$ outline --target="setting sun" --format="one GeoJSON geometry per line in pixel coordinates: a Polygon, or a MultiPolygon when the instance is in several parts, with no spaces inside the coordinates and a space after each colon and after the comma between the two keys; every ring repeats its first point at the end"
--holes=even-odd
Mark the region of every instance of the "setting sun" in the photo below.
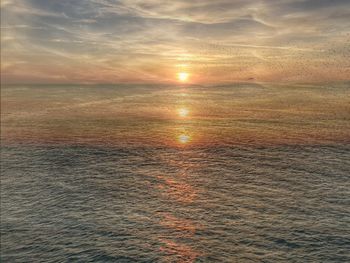
{"type": "Polygon", "coordinates": [[[182,72],[178,73],[178,79],[182,82],[186,82],[188,80],[189,74],[185,72],[182,72]]]}

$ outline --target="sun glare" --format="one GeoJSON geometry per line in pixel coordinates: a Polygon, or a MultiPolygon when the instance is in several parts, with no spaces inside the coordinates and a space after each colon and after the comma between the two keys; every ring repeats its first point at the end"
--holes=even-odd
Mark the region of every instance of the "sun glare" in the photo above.
{"type": "Polygon", "coordinates": [[[178,73],[178,79],[182,82],[186,82],[188,80],[189,74],[185,72],[182,72],[178,73]]]}

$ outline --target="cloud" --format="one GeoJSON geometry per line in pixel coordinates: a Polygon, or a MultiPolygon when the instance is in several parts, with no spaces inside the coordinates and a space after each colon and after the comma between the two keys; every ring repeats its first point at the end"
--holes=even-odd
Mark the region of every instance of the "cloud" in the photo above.
{"type": "Polygon", "coordinates": [[[209,79],[200,76],[203,72],[212,77],[211,81],[235,81],[251,76],[258,80],[271,79],[275,76],[277,81],[284,79],[316,80],[321,79],[347,79],[350,64],[346,58],[349,54],[350,2],[343,0],[274,0],[266,1],[244,0],[193,1],[181,0],[164,1],[156,0],[84,0],[79,1],[67,0],[54,1],[38,0],[12,0],[1,2],[2,11],[1,22],[1,39],[3,58],[2,70],[8,80],[14,82],[26,79],[44,81],[47,74],[47,81],[66,81],[70,82],[101,81],[115,82],[128,80],[147,81],[164,81],[171,80],[181,64],[186,63],[198,81],[209,79]]]}

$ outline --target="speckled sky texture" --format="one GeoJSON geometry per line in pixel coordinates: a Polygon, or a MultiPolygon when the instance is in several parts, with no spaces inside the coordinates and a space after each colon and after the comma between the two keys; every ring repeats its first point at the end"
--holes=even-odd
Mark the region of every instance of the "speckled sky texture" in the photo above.
{"type": "Polygon", "coordinates": [[[266,1],[242,0],[83,0],[1,0],[1,66],[2,82],[9,83],[116,83],[125,82],[148,83],[170,83],[178,81],[176,75],[183,71],[189,74],[188,82],[201,84],[246,81],[289,82],[317,82],[350,80],[350,0],[272,0],[266,1]]]}

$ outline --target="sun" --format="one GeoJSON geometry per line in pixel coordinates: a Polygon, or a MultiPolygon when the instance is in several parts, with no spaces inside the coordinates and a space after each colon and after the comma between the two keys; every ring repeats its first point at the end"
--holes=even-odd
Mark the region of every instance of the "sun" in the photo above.
{"type": "Polygon", "coordinates": [[[186,82],[188,80],[189,74],[185,72],[182,72],[178,73],[178,79],[182,82],[186,82]]]}

